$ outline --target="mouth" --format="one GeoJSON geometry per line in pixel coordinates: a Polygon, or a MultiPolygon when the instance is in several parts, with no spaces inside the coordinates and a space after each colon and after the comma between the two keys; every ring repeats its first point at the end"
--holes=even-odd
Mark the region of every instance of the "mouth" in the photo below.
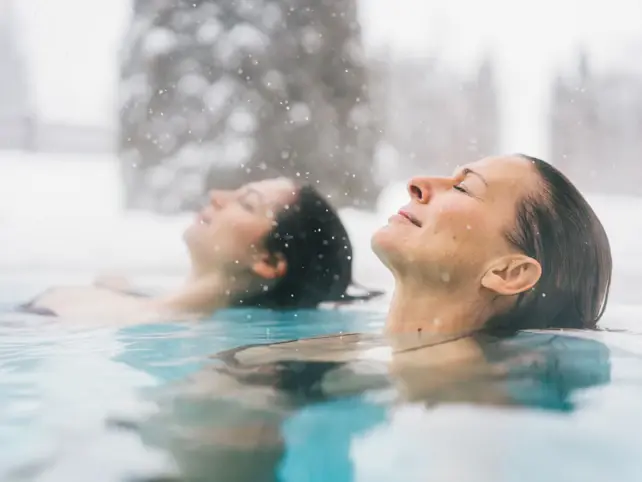
{"type": "Polygon", "coordinates": [[[208,213],[203,211],[203,212],[198,213],[196,217],[196,221],[201,225],[210,225],[212,220],[208,213]]]}
{"type": "Polygon", "coordinates": [[[416,226],[421,227],[422,225],[420,221],[414,216],[410,213],[409,212],[402,209],[398,211],[398,215],[406,219],[416,226]]]}

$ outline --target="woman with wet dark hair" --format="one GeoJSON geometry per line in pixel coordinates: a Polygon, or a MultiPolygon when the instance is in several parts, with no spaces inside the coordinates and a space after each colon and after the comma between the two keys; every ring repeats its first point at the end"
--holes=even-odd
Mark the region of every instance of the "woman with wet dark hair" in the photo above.
{"type": "Polygon", "coordinates": [[[236,303],[243,305],[277,309],[312,308],[324,302],[346,302],[358,299],[362,300],[378,295],[371,291],[361,296],[348,295],[347,290],[352,283],[352,247],[347,233],[338,215],[326,200],[310,185],[304,185],[300,189],[293,205],[277,214],[273,229],[268,233],[264,241],[265,248],[272,253],[280,253],[288,268],[271,289],[239,298],[236,303]]]}
{"type": "Polygon", "coordinates": [[[175,291],[161,296],[142,296],[114,283],[104,283],[95,287],[57,288],[48,291],[21,309],[29,312],[72,318],[135,321],[203,317],[218,309],[237,306],[283,309],[313,308],[324,302],[344,302],[371,298],[379,293],[366,291],[362,296],[351,296],[346,292],[352,281],[352,247],[347,233],[337,213],[311,185],[300,186],[288,179],[278,178],[248,184],[234,191],[211,191],[207,204],[197,215],[184,236],[191,262],[191,272],[184,285],[175,291]]]}
{"type": "Polygon", "coordinates": [[[409,201],[373,238],[373,249],[395,276],[395,291],[388,317],[387,331],[392,333],[417,331],[447,333],[471,333],[479,331],[511,331],[542,328],[595,328],[606,307],[612,272],[611,250],[604,228],[588,203],[573,184],[555,168],[541,160],[522,155],[487,158],[460,168],[451,177],[415,177],[408,183],[409,201]]]}
{"type": "Polygon", "coordinates": [[[509,328],[514,330],[529,328],[595,328],[606,307],[612,274],[612,262],[609,241],[603,226],[588,203],[577,189],[562,173],[546,162],[529,156],[522,155],[518,156],[530,163],[541,180],[540,193],[524,197],[519,204],[515,228],[506,234],[510,242],[522,252],[539,262],[541,266],[541,276],[532,290],[520,294],[515,304],[507,313],[498,315],[489,324],[490,329],[509,328]]]}

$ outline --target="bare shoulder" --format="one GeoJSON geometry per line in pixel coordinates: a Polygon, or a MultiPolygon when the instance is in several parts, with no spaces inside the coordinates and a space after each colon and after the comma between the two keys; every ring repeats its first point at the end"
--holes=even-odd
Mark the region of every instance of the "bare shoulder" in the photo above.
{"type": "Polygon", "coordinates": [[[109,317],[117,318],[121,316],[138,314],[142,306],[141,301],[131,296],[103,288],[92,286],[61,286],[47,290],[31,302],[32,307],[50,310],[60,317],[67,317],[72,318],[79,317],[86,318],[109,317]]]}

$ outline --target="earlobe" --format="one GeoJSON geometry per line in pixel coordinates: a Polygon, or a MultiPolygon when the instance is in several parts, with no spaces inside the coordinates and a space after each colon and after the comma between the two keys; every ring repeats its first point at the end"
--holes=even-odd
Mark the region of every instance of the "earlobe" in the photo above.
{"type": "Polygon", "coordinates": [[[264,254],[253,264],[252,269],[256,275],[264,279],[273,280],[284,276],[287,270],[287,262],[281,253],[277,253],[275,254],[264,254]]]}
{"type": "Polygon", "coordinates": [[[532,288],[539,280],[541,276],[541,266],[539,262],[534,259],[524,255],[516,257],[503,258],[492,265],[484,274],[481,281],[482,286],[501,295],[509,296],[518,294],[526,291],[532,288]]]}

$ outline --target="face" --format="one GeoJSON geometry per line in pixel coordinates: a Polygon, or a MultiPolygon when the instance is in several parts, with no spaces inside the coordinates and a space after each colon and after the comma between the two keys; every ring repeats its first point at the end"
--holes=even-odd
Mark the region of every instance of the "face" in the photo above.
{"type": "Polygon", "coordinates": [[[194,263],[202,270],[229,268],[237,267],[241,269],[250,265],[255,261],[256,256],[262,252],[262,241],[272,228],[276,215],[296,198],[295,187],[289,179],[279,178],[248,184],[234,191],[213,190],[209,195],[209,202],[196,216],[193,223],[186,231],[184,237],[194,263]]]}
{"type": "Polygon", "coordinates": [[[514,225],[518,203],[525,195],[538,189],[538,176],[530,162],[518,157],[492,157],[459,167],[451,177],[416,177],[409,182],[408,189],[410,200],[372,237],[373,250],[395,275],[410,275],[419,278],[423,281],[440,282],[446,285],[479,278],[492,260],[507,254],[515,250],[505,238],[505,234],[514,225]]]}

